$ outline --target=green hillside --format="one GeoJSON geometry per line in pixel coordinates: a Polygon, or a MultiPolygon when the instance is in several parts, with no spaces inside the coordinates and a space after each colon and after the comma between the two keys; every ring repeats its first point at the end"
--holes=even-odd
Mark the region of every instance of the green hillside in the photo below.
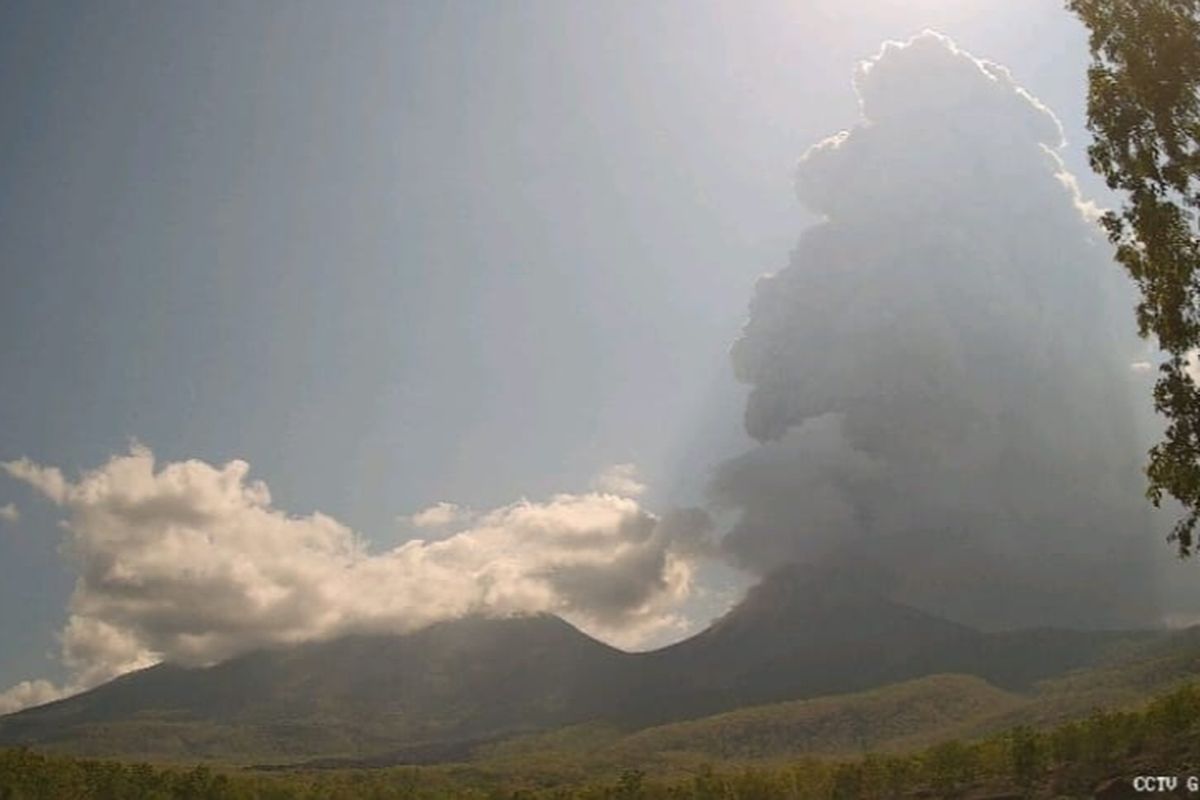
{"type": "Polygon", "coordinates": [[[614,749],[622,758],[633,759],[640,753],[692,751],[711,759],[728,760],[762,759],[801,754],[841,754],[902,747],[911,740],[932,735],[953,736],[974,724],[1015,710],[1027,704],[1023,697],[997,689],[976,676],[938,675],[851,695],[789,702],[741,710],[694,721],[654,727],[624,738],[614,749]]]}
{"type": "Polygon", "coordinates": [[[1200,678],[1200,631],[1188,630],[1149,644],[1138,641],[1116,651],[1098,665],[1042,681],[1026,692],[1005,691],[976,676],[936,675],[856,693],[757,706],[711,716],[624,733],[610,726],[586,725],[515,738],[476,750],[474,762],[510,774],[537,768],[559,776],[596,774],[628,767],[671,773],[714,762],[773,763],[804,756],[852,756],[870,752],[905,753],[949,739],[976,740],[1013,727],[1043,728],[1086,718],[1099,709],[1116,711],[1140,708],[1155,696],[1200,678]]]}
{"type": "Polygon", "coordinates": [[[803,755],[841,755],[914,746],[929,739],[951,737],[1026,706],[1028,699],[996,688],[973,676],[938,675],[859,693],[748,708],[696,720],[657,726],[623,735],[614,728],[590,725],[512,739],[477,751],[474,761],[502,771],[537,764],[563,769],[574,763],[579,774],[633,767],[663,771],[714,762],[775,760],[803,755]]]}
{"type": "MultiPolygon", "coordinates": [[[[535,768],[508,772],[482,767],[450,766],[265,774],[214,768],[167,768],[46,756],[25,750],[0,750],[0,798],[7,800],[87,800],[126,797],[190,800],[266,800],[362,798],[424,800],[500,800],[763,800],[780,797],[808,800],[879,800],[902,797],[945,798],[1026,798],[1133,797],[1131,778],[1140,775],[1173,775],[1181,780],[1180,790],[1157,797],[1189,797],[1187,777],[1200,775],[1200,690],[1191,684],[1159,697],[1139,711],[1095,712],[1087,718],[1042,731],[1020,726],[975,742],[951,740],[915,752],[820,759],[809,757],[753,766],[731,760],[672,772],[628,768],[583,779],[571,777],[550,778],[535,768]]],[[[952,677],[904,690],[917,696],[965,683],[952,677]]],[[[578,747],[594,735],[576,730],[572,737],[578,747]]]]}

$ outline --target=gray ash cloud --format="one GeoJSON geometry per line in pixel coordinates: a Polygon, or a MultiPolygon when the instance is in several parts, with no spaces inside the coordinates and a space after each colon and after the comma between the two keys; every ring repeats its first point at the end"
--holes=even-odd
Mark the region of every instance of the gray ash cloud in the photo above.
{"type": "Polygon", "coordinates": [[[953,618],[990,627],[1055,624],[1108,626],[1147,623],[1155,614],[1150,585],[1148,510],[1142,494],[1129,365],[1135,354],[1130,295],[1086,204],[1057,154],[1063,143],[1059,121],[1002,67],[974,58],[940,35],[928,32],[906,43],[888,43],[854,78],[862,109],[861,123],[810,148],[797,167],[797,195],[824,220],[803,233],[785,269],[759,280],[744,330],[731,351],[736,376],[751,387],[745,414],[746,431],[762,445],[723,465],[712,484],[716,502],[741,514],[724,547],[735,562],[760,572],[784,562],[870,562],[889,575],[901,597],[953,618]]]}

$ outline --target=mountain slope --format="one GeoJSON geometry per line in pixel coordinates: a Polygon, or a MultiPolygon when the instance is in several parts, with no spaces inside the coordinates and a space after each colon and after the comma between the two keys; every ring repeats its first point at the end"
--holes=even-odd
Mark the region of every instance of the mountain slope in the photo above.
{"type": "Polygon", "coordinates": [[[1155,696],[1194,682],[1200,675],[1200,631],[1192,628],[1117,655],[1104,663],[1048,679],[1023,692],[1005,691],[973,675],[933,675],[858,692],[746,707],[697,719],[652,726],[630,733],[601,725],[588,725],[520,736],[476,749],[472,762],[503,774],[523,774],[547,764],[551,773],[585,775],[639,768],[656,773],[698,769],[705,764],[789,760],[807,756],[852,756],[867,752],[902,752],[954,739],[975,739],[1022,726],[1042,729],[1092,717],[1095,711],[1137,711],[1155,696]]]}
{"type": "Polygon", "coordinates": [[[650,654],[636,684],[641,700],[635,709],[639,723],[691,718],[750,705],[858,691],[939,673],[976,675],[1006,690],[1024,691],[1040,680],[1103,660],[1118,644],[1156,639],[1155,633],[1038,630],[987,634],[892,601],[854,574],[789,566],[779,570],[750,590],[743,602],[709,628],[691,638],[650,654]]]}
{"type": "Polygon", "coordinates": [[[1156,635],[1041,631],[989,635],[890,601],[850,576],[791,567],[778,571],[752,590],[742,603],[704,632],[681,643],[650,653],[627,654],[591,639],[558,618],[459,619],[403,636],[363,636],[245,655],[210,668],[193,669],[162,665],[122,677],[81,695],[0,718],[0,744],[33,744],[92,754],[282,760],[327,756],[411,760],[456,758],[472,743],[596,720],[627,731],[756,705],[858,691],[941,673],[972,674],[1008,691],[1027,691],[1036,681],[1104,661],[1121,642],[1142,642],[1156,635]]]}
{"type": "Polygon", "coordinates": [[[471,739],[567,724],[599,714],[604,709],[593,685],[616,671],[630,656],[585,636],[558,618],[541,616],[506,619],[469,618],[437,625],[404,637],[354,637],[290,649],[254,653],[208,668],[188,669],[164,664],[122,677],[81,695],[0,718],[0,743],[62,744],[87,753],[121,752],[129,745],[149,755],[225,755],[230,752],[290,755],[359,752],[413,743],[471,739]]]}
{"type": "Polygon", "coordinates": [[[656,771],[689,764],[698,767],[705,763],[793,758],[803,755],[846,755],[871,750],[900,748],[934,738],[957,735],[988,720],[1014,712],[1030,703],[1025,697],[999,689],[978,678],[960,675],[936,675],[862,692],[744,708],[694,720],[654,726],[624,735],[615,729],[589,725],[518,737],[477,749],[472,760],[496,770],[517,772],[539,763],[576,764],[581,773],[615,771],[636,767],[656,771]]]}

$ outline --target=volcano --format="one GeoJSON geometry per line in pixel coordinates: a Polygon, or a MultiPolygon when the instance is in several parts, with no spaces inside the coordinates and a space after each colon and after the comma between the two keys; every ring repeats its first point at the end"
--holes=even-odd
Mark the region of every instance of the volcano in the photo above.
{"type": "Polygon", "coordinates": [[[90,754],[243,758],[247,755],[290,759],[385,754],[399,762],[460,757],[473,743],[582,722],[604,722],[629,730],[662,722],[691,719],[744,706],[855,691],[938,673],[973,674],[1001,687],[1020,690],[1038,680],[1098,662],[1117,643],[1154,634],[1039,630],[988,634],[897,603],[851,572],[788,566],[769,575],[732,610],[698,635],[660,650],[629,654],[594,640],[559,618],[547,615],[503,618],[466,617],[400,636],[358,636],[246,654],[210,667],[192,668],[163,664],[123,676],[82,694],[0,718],[0,744],[52,746],[90,754]]]}

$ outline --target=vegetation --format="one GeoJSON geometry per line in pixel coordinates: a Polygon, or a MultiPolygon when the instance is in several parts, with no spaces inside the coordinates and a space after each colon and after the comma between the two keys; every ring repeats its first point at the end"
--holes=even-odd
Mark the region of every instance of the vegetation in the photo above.
{"type": "MultiPolygon", "coordinates": [[[[760,585],[716,627],[674,646],[646,653],[624,653],[599,643],[555,617],[452,620],[403,636],[362,636],[246,654],[210,667],[191,669],[163,663],[57,702],[0,717],[0,746],[28,746],[86,757],[275,765],[325,759],[323,766],[372,767],[465,760],[482,744],[589,722],[602,722],[626,732],[772,703],[856,692],[940,673],[972,674],[1003,690],[1028,695],[1038,681],[1103,662],[1118,650],[1136,652],[1177,638],[1164,633],[1033,631],[984,634],[871,595],[848,597],[826,581],[798,581],[795,573],[780,571],[760,585]]],[[[957,735],[931,705],[909,717],[908,729],[947,737],[957,735]]],[[[880,744],[874,733],[849,731],[845,740],[852,753],[880,744]]]]}
{"type": "Polygon", "coordinates": [[[481,800],[623,800],[669,798],[803,798],[834,800],[838,798],[949,797],[1007,793],[1030,797],[1069,797],[1090,794],[1105,783],[1139,774],[1200,775],[1200,687],[1189,684],[1161,697],[1139,711],[1095,711],[1090,717],[1046,730],[1020,726],[979,741],[952,740],[914,753],[872,754],[850,759],[804,759],[752,765],[733,760],[674,773],[626,769],[581,780],[534,778],[536,771],[501,774],[462,766],[274,774],[227,771],[206,767],[187,769],[48,756],[23,749],[0,751],[0,797],[4,800],[40,800],[44,798],[173,798],[237,800],[255,798],[477,798],[481,800]]]}
{"type": "Polygon", "coordinates": [[[1148,495],[1158,506],[1166,493],[1179,500],[1187,511],[1171,533],[1182,556],[1193,552],[1195,527],[1200,520],[1200,390],[1188,365],[1200,343],[1200,238],[1197,234],[1196,215],[1200,200],[1200,0],[1071,0],[1066,4],[1089,26],[1092,63],[1089,72],[1088,120],[1095,139],[1089,150],[1091,166],[1126,198],[1120,210],[1107,213],[1102,221],[1116,249],[1116,257],[1139,286],[1138,326],[1143,338],[1153,334],[1167,356],[1154,389],[1155,408],[1168,419],[1164,439],[1150,451],[1148,495]]]}
{"type": "Polygon", "coordinates": [[[1120,639],[1089,667],[1067,672],[1020,689],[1002,688],[978,676],[958,674],[931,675],[858,692],[746,706],[731,711],[649,726],[595,714],[588,723],[533,727],[470,739],[423,739],[385,728],[383,721],[356,730],[343,719],[295,719],[281,713],[252,724],[238,720],[219,724],[164,712],[142,712],[125,720],[76,726],[57,738],[25,743],[42,751],[89,758],[133,758],[160,762],[352,768],[460,762],[493,774],[541,775],[548,781],[583,780],[592,775],[632,767],[651,774],[696,769],[706,762],[761,762],[804,756],[856,756],[868,751],[892,752],[917,748],[947,739],[979,737],[1020,725],[1043,727],[1086,716],[1094,708],[1132,708],[1195,677],[1200,654],[1200,629],[1160,636],[1120,639]]]}
{"type": "Polygon", "coordinates": [[[871,750],[908,749],[982,728],[987,720],[1002,718],[1028,706],[1031,700],[996,688],[980,678],[962,675],[936,675],[864,692],[751,707],[690,721],[660,725],[625,734],[611,728],[589,725],[512,739],[478,751],[475,762],[516,773],[521,765],[554,763],[564,770],[573,763],[590,770],[635,767],[651,773],[698,767],[707,762],[750,762],[775,760],[802,755],[856,755],[871,750]]]}

